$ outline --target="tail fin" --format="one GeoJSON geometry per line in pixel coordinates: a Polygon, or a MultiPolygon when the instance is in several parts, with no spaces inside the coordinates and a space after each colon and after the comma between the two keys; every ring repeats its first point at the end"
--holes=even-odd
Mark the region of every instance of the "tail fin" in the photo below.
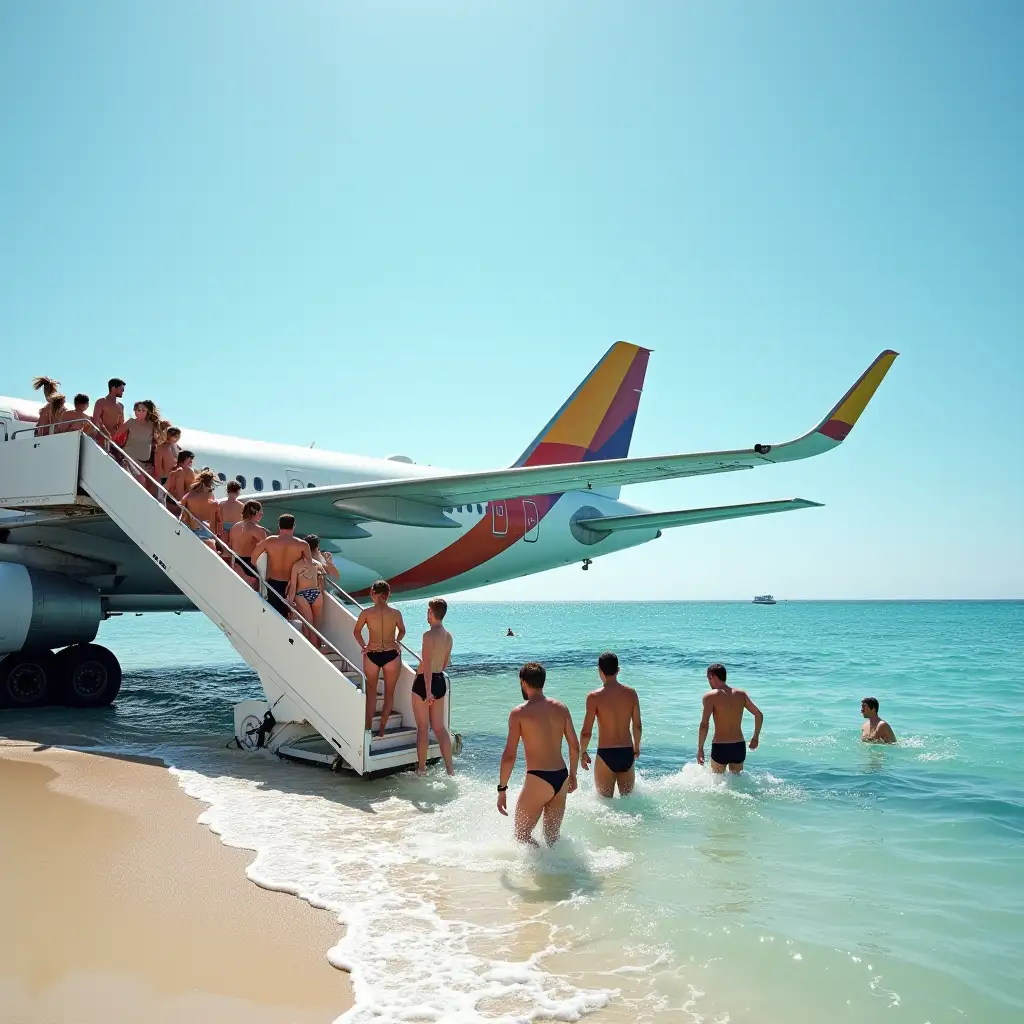
{"type": "Polygon", "coordinates": [[[513,465],[517,467],[563,464],[627,457],[646,372],[650,350],[619,340],[608,351],[513,465]]]}

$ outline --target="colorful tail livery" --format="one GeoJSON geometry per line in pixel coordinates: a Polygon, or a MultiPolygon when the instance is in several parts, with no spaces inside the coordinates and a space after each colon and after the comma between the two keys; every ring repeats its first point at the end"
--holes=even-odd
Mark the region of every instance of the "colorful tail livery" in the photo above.
{"type": "Polygon", "coordinates": [[[635,419],[651,351],[620,340],[613,345],[513,465],[517,467],[555,465],[624,458],[628,455],[635,419]]]}

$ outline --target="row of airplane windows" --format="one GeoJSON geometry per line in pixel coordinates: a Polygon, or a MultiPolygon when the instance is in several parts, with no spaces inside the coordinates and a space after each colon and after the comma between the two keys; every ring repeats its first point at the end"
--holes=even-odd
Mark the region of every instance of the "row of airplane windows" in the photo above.
{"type": "MultiPolygon", "coordinates": [[[[257,476],[253,478],[253,486],[256,491],[264,491],[264,481],[261,477],[257,476]]],[[[243,489],[247,487],[247,479],[243,474],[238,474],[234,479],[238,482],[243,489]]],[[[271,490],[278,491],[282,489],[282,483],[275,479],[271,481],[271,490]]],[[[228,480],[225,473],[219,472],[217,476],[219,482],[224,483],[228,480]]],[[[309,483],[305,486],[309,488],[313,488],[317,485],[309,483]]]]}
{"type": "MultiPolygon", "coordinates": [[[[259,492],[264,490],[264,482],[261,477],[257,476],[252,479],[255,491],[259,492]]],[[[471,503],[464,506],[456,506],[454,510],[461,514],[465,506],[466,513],[472,514],[475,508],[471,503]]],[[[247,485],[247,479],[243,474],[239,474],[234,478],[244,490],[247,485]]],[[[278,491],[282,489],[282,483],[274,478],[271,482],[271,490],[278,491]]],[[[217,476],[219,483],[226,483],[227,477],[225,473],[219,472],[217,476]]],[[[475,506],[476,514],[483,515],[483,505],[478,502],[475,506]]],[[[312,483],[307,483],[306,488],[313,488],[317,485],[312,483]]],[[[444,510],[451,513],[451,508],[444,510]]]]}

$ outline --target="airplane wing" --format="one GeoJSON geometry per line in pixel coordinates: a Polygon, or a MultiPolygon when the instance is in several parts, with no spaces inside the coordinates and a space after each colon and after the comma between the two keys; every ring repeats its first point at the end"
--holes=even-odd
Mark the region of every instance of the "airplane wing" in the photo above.
{"type": "Polygon", "coordinates": [[[898,355],[894,350],[883,351],[817,426],[800,438],[779,444],[755,444],[752,448],[717,452],[622,458],[565,464],[515,467],[489,471],[437,474],[424,473],[413,477],[259,494],[264,506],[331,516],[425,526],[447,527],[457,525],[443,513],[443,509],[463,504],[605,487],[752,469],[812,457],[836,447],[845,440],[898,355]]]}
{"type": "Polygon", "coordinates": [[[716,507],[612,516],[595,516],[577,521],[578,525],[599,534],[613,531],[639,529],[659,529],[712,522],[823,506],[819,503],[799,498],[716,507]]]}

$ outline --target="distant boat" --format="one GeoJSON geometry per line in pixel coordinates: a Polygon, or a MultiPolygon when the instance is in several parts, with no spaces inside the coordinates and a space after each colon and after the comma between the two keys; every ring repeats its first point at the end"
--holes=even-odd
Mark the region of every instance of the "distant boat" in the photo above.
{"type": "Polygon", "coordinates": [[[773,605],[777,603],[773,595],[769,594],[764,594],[762,595],[758,595],[753,598],[753,603],[758,604],[773,605]]]}

